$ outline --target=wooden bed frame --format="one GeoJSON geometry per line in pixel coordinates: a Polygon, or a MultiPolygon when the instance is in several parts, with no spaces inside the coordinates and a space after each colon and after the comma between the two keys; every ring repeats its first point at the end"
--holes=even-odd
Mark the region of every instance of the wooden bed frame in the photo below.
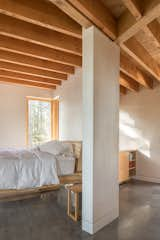
{"type": "Polygon", "coordinates": [[[73,149],[76,159],[75,169],[75,173],[71,175],[60,176],[59,178],[60,180],[60,184],[56,185],[46,185],[41,187],[28,189],[13,190],[15,189],[0,190],[0,201],[12,201],[34,197],[43,193],[55,190],[59,190],[60,186],[62,185],[76,183],[82,183],[82,142],[80,141],[63,141],[72,143],[73,147],[73,149]]]}

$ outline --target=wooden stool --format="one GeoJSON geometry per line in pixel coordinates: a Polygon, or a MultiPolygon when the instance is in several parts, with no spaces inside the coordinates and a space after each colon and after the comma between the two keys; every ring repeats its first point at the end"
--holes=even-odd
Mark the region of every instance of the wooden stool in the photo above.
{"type": "Polygon", "coordinates": [[[83,192],[82,191],[82,184],[77,184],[73,185],[67,186],[68,194],[68,207],[67,212],[68,216],[72,218],[74,221],[78,221],[79,217],[79,193],[83,192]],[[72,192],[74,193],[74,197],[75,209],[74,213],[72,213],[71,195],[71,191],[72,192]]]}

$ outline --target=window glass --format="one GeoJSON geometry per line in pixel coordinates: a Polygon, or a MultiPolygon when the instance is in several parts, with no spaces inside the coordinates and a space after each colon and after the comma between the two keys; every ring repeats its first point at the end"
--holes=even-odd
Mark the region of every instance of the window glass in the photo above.
{"type": "Polygon", "coordinates": [[[51,103],[50,101],[32,100],[28,100],[28,143],[30,146],[34,146],[47,141],[51,140],[51,103]]]}

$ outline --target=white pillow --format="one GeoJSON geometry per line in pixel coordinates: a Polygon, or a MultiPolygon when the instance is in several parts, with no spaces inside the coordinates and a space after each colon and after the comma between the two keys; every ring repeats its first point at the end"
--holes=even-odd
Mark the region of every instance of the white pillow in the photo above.
{"type": "Polygon", "coordinates": [[[40,151],[45,152],[52,153],[50,154],[56,155],[73,153],[73,148],[71,143],[65,143],[58,141],[54,140],[56,141],[51,141],[43,144],[39,146],[40,151]]]}

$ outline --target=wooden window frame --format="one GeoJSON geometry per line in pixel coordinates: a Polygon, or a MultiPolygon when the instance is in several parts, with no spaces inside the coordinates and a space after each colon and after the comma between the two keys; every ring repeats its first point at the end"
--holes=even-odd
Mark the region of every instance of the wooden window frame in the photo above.
{"type": "Polygon", "coordinates": [[[26,97],[26,144],[28,147],[29,143],[29,138],[28,134],[29,128],[29,110],[28,105],[29,107],[29,101],[32,100],[38,101],[49,102],[51,103],[51,139],[54,140],[58,140],[59,138],[59,100],[50,98],[31,97],[29,96],[30,97],[26,97]]]}

